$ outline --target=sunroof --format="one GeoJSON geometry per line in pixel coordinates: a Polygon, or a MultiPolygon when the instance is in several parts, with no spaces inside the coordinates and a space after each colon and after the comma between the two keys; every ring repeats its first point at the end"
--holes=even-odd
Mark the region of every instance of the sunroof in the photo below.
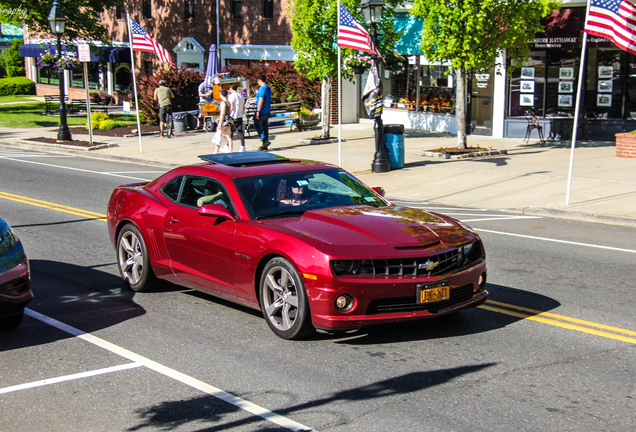
{"type": "Polygon", "coordinates": [[[216,154],[200,155],[199,158],[205,161],[230,166],[237,166],[256,165],[276,163],[289,162],[290,160],[285,157],[266,152],[262,152],[257,152],[222,153],[216,154]]]}

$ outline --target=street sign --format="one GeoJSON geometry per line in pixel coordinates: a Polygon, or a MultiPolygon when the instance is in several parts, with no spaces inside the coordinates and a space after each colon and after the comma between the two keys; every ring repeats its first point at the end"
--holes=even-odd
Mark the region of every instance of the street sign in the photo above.
{"type": "Polygon", "coordinates": [[[79,61],[82,62],[91,62],[90,47],[88,44],[81,44],[79,45],[78,46],[78,53],[79,61]]]}

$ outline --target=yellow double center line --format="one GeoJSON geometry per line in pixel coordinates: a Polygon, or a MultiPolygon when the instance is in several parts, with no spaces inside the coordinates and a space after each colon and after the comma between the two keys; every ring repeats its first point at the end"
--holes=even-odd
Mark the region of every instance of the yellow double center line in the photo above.
{"type": "MultiPolygon", "coordinates": [[[[636,332],[619,328],[568,317],[496,301],[492,300],[488,300],[485,304],[482,304],[479,308],[494,312],[564,328],[629,343],[636,343],[636,332]]],[[[97,220],[106,221],[107,217],[105,214],[97,213],[17,195],[0,192],[0,198],[11,200],[53,210],[97,220]]]]}
{"type": "Polygon", "coordinates": [[[628,330],[564,316],[500,302],[492,300],[488,300],[485,304],[482,304],[479,308],[512,316],[539,322],[546,324],[586,333],[629,343],[636,343],[636,337],[630,337],[625,335],[636,336],[636,331],[628,330]]]}
{"type": "Polygon", "coordinates": [[[87,218],[105,221],[107,220],[107,216],[103,214],[61,205],[45,201],[33,199],[32,198],[1,192],[0,193],[0,198],[6,199],[31,205],[49,209],[75,215],[87,218]]]}

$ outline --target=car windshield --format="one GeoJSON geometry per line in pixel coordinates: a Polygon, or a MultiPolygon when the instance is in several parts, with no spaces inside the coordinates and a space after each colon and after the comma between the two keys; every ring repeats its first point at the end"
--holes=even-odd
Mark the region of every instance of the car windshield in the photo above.
{"type": "Polygon", "coordinates": [[[308,210],[354,205],[367,205],[377,207],[387,206],[389,204],[373,191],[348,173],[337,169],[320,171],[299,172],[242,178],[235,180],[235,184],[248,212],[251,219],[259,219],[297,216],[308,210]]]}

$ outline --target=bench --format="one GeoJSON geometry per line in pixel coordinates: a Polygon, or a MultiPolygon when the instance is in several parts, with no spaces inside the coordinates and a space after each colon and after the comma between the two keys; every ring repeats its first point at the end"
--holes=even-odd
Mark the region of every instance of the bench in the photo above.
{"type": "MultiPolygon", "coordinates": [[[[86,99],[72,99],[71,104],[70,113],[82,112],[80,111],[87,112],[87,103],[86,99]]],[[[107,105],[102,98],[99,102],[90,101],[91,111],[101,111],[108,115],[108,103],[107,105]]]]}
{"type": "MultiPolygon", "coordinates": [[[[59,112],[60,99],[60,95],[45,95],[44,98],[46,106],[45,109],[45,114],[50,115],[48,114],[53,114],[59,112]]],[[[65,102],[68,108],[69,102],[68,97],[65,95],[65,102]]]]}
{"type": "MultiPolygon", "coordinates": [[[[291,119],[290,132],[295,124],[298,131],[302,131],[302,124],[300,116],[301,101],[296,102],[290,102],[271,104],[271,110],[268,122],[269,124],[290,121],[291,119]]],[[[256,98],[250,98],[245,103],[245,131],[249,134],[250,130],[254,130],[254,117],[256,113],[256,98]]]]}

